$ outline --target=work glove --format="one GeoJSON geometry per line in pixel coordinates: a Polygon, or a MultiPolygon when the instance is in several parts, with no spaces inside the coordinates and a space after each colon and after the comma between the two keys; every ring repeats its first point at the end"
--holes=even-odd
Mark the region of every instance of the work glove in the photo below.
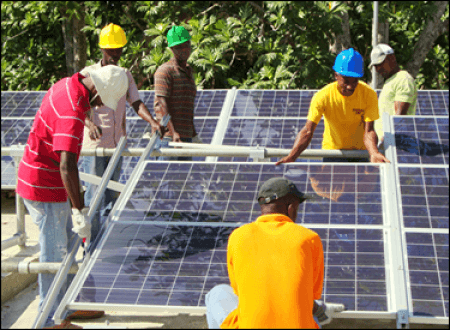
{"type": "Polygon", "coordinates": [[[90,240],[91,232],[91,225],[87,217],[87,214],[89,209],[85,208],[81,211],[73,207],[72,212],[72,220],[73,226],[72,231],[78,234],[80,238],[84,238],[88,241],[90,240]]]}
{"type": "Polygon", "coordinates": [[[321,326],[328,324],[331,322],[333,317],[335,313],[343,311],[346,307],[342,304],[335,304],[329,303],[325,304],[324,302],[317,300],[316,302],[318,306],[318,307],[314,315],[318,320],[321,326]]]}

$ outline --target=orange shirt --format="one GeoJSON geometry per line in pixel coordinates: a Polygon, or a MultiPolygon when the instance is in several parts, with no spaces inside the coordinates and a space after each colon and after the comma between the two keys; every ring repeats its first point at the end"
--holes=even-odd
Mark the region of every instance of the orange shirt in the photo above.
{"type": "Polygon", "coordinates": [[[271,214],[258,217],[255,222],[241,226],[232,232],[229,239],[227,257],[228,272],[231,286],[239,299],[238,307],[227,316],[220,328],[318,328],[313,318],[313,300],[321,299],[324,273],[324,260],[322,243],[317,233],[293,222],[289,217],[281,214],[271,214]]]}

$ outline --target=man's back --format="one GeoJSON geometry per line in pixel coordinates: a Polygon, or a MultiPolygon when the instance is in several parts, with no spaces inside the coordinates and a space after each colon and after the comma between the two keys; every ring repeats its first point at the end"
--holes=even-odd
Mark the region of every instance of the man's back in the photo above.
{"type": "Polygon", "coordinates": [[[320,238],[315,232],[296,224],[287,216],[280,214],[271,214],[259,217],[255,222],[243,226],[237,229],[230,235],[227,260],[230,280],[232,288],[239,297],[239,304],[237,309],[230,313],[223,323],[221,327],[240,328],[312,328],[316,327],[312,314],[313,300],[321,298],[323,279],[323,250],[320,238]]]}

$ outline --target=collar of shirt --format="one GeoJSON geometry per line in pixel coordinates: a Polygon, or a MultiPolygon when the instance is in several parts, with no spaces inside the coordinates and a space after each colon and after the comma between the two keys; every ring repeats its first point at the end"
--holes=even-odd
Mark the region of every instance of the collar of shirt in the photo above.
{"type": "Polygon", "coordinates": [[[292,218],[291,220],[288,216],[281,214],[266,214],[268,215],[263,215],[259,216],[256,220],[256,222],[292,222],[293,224],[292,218]]]}
{"type": "Polygon", "coordinates": [[[186,73],[188,73],[189,68],[190,68],[189,64],[186,63],[186,68],[184,68],[179,65],[175,59],[175,57],[172,57],[170,61],[169,62],[174,66],[186,73]]]}
{"type": "Polygon", "coordinates": [[[84,76],[77,72],[70,78],[69,82],[69,86],[70,96],[72,100],[74,108],[82,112],[86,112],[90,109],[89,100],[89,92],[81,82],[81,80],[85,78],[84,76]]]}

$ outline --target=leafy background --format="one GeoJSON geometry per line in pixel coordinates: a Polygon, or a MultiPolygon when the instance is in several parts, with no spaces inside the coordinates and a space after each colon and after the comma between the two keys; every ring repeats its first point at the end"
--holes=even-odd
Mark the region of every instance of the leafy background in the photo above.
{"type": "MultiPolygon", "coordinates": [[[[197,88],[212,89],[228,89],[232,87],[258,89],[318,89],[332,81],[332,68],[336,54],[330,51],[336,35],[341,33],[342,12],[347,13],[351,36],[351,45],[363,55],[366,66],[363,80],[369,83],[372,77],[369,69],[372,34],[373,2],[359,1],[332,2],[312,1],[303,2],[291,1],[108,1],[1,1],[2,74],[1,81],[1,90],[47,90],[53,83],[75,71],[68,63],[65,52],[73,46],[67,44],[63,31],[64,25],[76,18],[81,21],[86,58],[84,65],[90,65],[102,59],[97,40],[101,29],[110,22],[118,24],[124,29],[128,40],[119,65],[129,68],[141,90],[153,89],[153,74],[159,66],[170,59],[172,55],[167,46],[166,34],[173,24],[185,26],[190,32],[193,52],[188,62],[194,67],[197,88]]],[[[380,20],[389,23],[389,44],[395,49],[397,60],[403,69],[412,58],[415,45],[429,20],[436,11],[436,5],[427,1],[390,1],[380,3],[379,14],[380,20]]],[[[448,39],[448,4],[442,20],[447,22],[447,31],[438,37],[420,68],[416,81],[420,89],[448,89],[449,44],[448,39]]]]}

